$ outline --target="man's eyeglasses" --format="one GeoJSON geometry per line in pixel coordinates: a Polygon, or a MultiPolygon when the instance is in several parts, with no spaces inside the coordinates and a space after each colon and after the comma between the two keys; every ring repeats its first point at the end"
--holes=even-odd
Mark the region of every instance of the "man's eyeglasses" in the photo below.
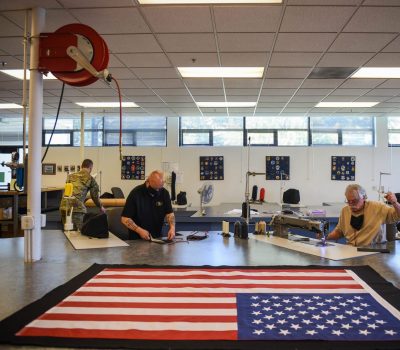
{"type": "Polygon", "coordinates": [[[346,198],[345,203],[346,203],[351,206],[351,205],[355,205],[359,203],[361,199],[362,198],[357,198],[359,199],[347,200],[346,198]]]}

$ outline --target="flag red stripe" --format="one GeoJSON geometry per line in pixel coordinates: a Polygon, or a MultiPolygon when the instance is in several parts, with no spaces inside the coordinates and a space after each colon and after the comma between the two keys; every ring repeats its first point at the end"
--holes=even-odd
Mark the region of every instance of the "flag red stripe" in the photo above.
{"type": "Polygon", "coordinates": [[[171,269],[163,268],[107,268],[102,271],[107,272],[113,271],[120,272],[126,272],[130,271],[139,272],[163,272],[187,272],[200,273],[203,271],[210,273],[230,272],[251,273],[267,272],[268,273],[272,272],[287,273],[293,273],[293,274],[301,272],[306,273],[314,272],[323,273],[334,273],[334,274],[347,272],[345,269],[319,269],[261,269],[225,268],[227,269],[221,268],[212,269],[202,268],[197,269],[181,268],[169,268],[171,269]]]}
{"type": "Polygon", "coordinates": [[[116,308],[144,308],[171,309],[236,309],[236,303],[227,303],[223,304],[209,303],[152,303],[120,302],[93,302],[87,301],[83,302],[73,301],[64,301],[59,304],[60,307],[93,307],[116,308]]]}
{"type": "Polygon", "coordinates": [[[120,330],[122,331],[103,329],[105,330],[73,329],[68,329],[60,328],[52,329],[29,327],[27,327],[16,334],[19,336],[44,336],[70,338],[122,339],[153,340],[236,340],[237,338],[236,331],[216,331],[212,332],[194,331],[157,331],[120,330]]]}
{"type": "Polygon", "coordinates": [[[127,321],[160,322],[208,322],[212,323],[219,322],[237,322],[237,317],[235,316],[203,315],[195,316],[185,315],[181,316],[177,315],[176,316],[154,315],[123,315],[101,314],[77,314],[47,313],[38,318],[42,320],[66,320],[89,321],[127,321]]]}
{"type": "Polygon", "coordinates": [[[213,288],[211,289],[220,288],[249,288],[247,289],[256,288],[274,288],[291,289],[295,288],[302,289],[344,289],[342,288],[351,289],[363,289],[360,285],[354,284],[330,284],[332,285],[326,284],[222,284],[224,283],[216,284],[205,284],[207,283],[199,284],[183,284],[168,284],[136,283],[105,283],[91,282],[84,285],[86,287],[128,287],[141,288],[145,287],[162,288],[175,288],[179,289],[186,288],[213,288]]]}
{"type": "Polygon", "coordinates": [[[179,292],[173,292],[169,293],[165,292],[120,292],[116,291],[111,292],[107,291],[79,291],[79,290],[71,295],[78,296],[108,296],[141,297],[191,297],[201,298],[212,297],[236,297],[236,293],[185,293],[183,294],[179,292]]]}
{"type": "Polygon", "coordinates": [[[145,280],[150,279],[154,280],[177,279],[183,279],[181,280],[190,279],[218,280],[224,279],[225,280],[239,280],[243,279],[260,280],[322,280],[353,280],[351,276],[250,276],[246,275],[240,276],[218,276],[198,275],[194,275],[174,276],[170,276],[150,275],[146,276],[140,275],[97,275],[93,280],[100,279],[141,279],[145,280]]]}

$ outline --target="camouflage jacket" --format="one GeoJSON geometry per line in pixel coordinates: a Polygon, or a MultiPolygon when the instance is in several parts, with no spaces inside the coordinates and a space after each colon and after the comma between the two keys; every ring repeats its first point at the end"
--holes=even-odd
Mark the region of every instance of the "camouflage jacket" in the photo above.
{"type": "Polygon", "coordinates": [[[89,191],[92,199],[96,206],[101,207],[101,204],[99,198],[99,187],[96,181],[90,174],[87,170],[83,169],[81,171],[74,173],[68,175],[66,182],[73,184],[73,190],[72,197],[68,199],[62,198],[60,205],[60,210],[65,210],[73,206],[75,212],[81,212],[86,213],[86,208],[84,204],[89,191]]]}

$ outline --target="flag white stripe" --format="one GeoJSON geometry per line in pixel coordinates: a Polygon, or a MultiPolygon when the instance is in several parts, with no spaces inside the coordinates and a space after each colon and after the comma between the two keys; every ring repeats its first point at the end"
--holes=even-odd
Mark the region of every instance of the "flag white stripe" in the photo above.
{"type": "Polygon", "coordinates": [[[112,284],[119,283],[146,284],[197,284],[201,285],[208,284],[251,284],[262,285],[281,284],[290,285],[294,284],[311,285],[315,284],[336,285],[358,285],[358,283],[353,280],[282,280],[243,280],[245,279],[237,280],[221,280],[185,279],[167,279],[163,280],[157,279],[132,279],[128,278],[120,279],[114,279],[102,278],[100,279],[93,279],[87,283],[89,284],[96,283],[108,283],[112,284]]]}
{"type": "Polygon", "coordinates": [[[153,331],[173,330],[180,331],[190,330],[191,331],[237,331],[237,326],[235,322],[204,323],[200,322],[192,323],[194,322],[167,322],[163,323],[155,322],[143,322],[121,321],[109,321],[105,322],[93,321],[70,321],[48,320],[36,320],[29,324],[29,327],[46,328],[86,329],[117,330],[130,330],[153,331]]]}
{"type": "Polygon", "coordinates": [[[236,309],[170,309],[148,308],[106,308],[98,307],[94,308],[82,307],[67,307],[55,306],[45,313],[50,314],[89,314],[93,315],[98,314],[105,315],[141,315],[186,316],[236,316],[237,312],[236,309]]]}
{"type": "Polygon", "coordinates": [[[373,289],[359,277],[352,271],[348,269],[348,272],[354,279],[358,281],[360,285],[362,285],[367,292],[382,306],[388,310],[393,316],[399,320],[400,320],[400,311],[398,310],[389,303],[383,298],[373,289]]]}
{"type": "Polygon", "coordinates": [[[134,285],[131,287],[102,287],[85,286],[80,288],[79,291],[96,292],[130,292],[153,293],[161,292],[162,293],[209,293],[211,294],[222,293],[285,293],[289,294],[294,293],[361,293],[366,292],[362,289],[357,289],[337,288],[333,289],[315,288],[304,289],[296,288],[289,288],[286,286],[279,288],[275,287],[269,288],[266,287],[262,288],[200,288],[188,287],[172,288],[136,287],[134,285]]]}
{"type": "Polygon", "coordinates": [[[118,296],[77,296],[73,295],[68,297],[63,301],[88,302],[127,302],[150,303],[194,303],[192,304],[201,303],[230,304],[236,304],[236,298],[232,297],[206,297],[208,298],[200,297],[140,297],[118,296]]]}
{"type": "Polygon", "coordinates": [[[308,277],[313,276],[320,276],[322,277],[331,276],[341,277],[349,275],[345,271],[341,272],[305,272],[307,271],[299,272],[295,271],[289,272],[258,272],[254,270],[250,272],[244,271],[232,271],[220,272],[216,271],[214,272],[201,270],[181,271],[181,272],[172,270],[170,271],[153,271],[155,270],[144,271],[130,270],[126,271],[122,270],[120,271],[116,271],[104,270],[97,275],[116,275],[139,276],[188,276],[193,275],[216,276],[222,277],[227,276],[247,276],[251,277],[258,276],[304,276],[308,277]]]}

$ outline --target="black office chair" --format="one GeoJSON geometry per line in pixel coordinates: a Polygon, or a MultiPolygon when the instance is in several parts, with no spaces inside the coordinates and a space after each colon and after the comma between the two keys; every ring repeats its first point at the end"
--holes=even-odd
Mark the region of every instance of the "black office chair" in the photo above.
{"type": "Polygon", "coordinates": [[[106,212],[108,220],[108,227],[109,231],[119,238],[123,240],[127,240],[129,237],[129,235],[127,227],[121,223],[121,215],[123,208],[124,207],[114,207],[116,208],[108,209],[106,212]]]}
{"type": "Polygon", "coordinates": [[[125,198],[123,191],[122,192],[121,188],[117,187],[112,187],[111,189],[112,195],[113,193],[114,198],[125,198]]]}
{"type": "Polygon", "coordinates": [[[283,203],[292,204],[298,204],[300,201],[300,193],[298,189],[287,189],[283,194],[283,203]]]}

